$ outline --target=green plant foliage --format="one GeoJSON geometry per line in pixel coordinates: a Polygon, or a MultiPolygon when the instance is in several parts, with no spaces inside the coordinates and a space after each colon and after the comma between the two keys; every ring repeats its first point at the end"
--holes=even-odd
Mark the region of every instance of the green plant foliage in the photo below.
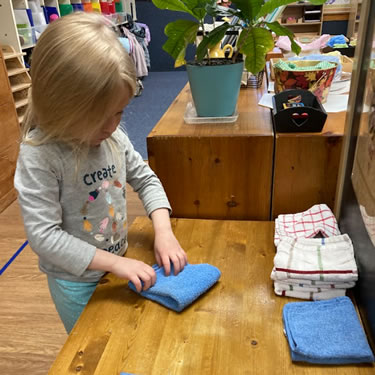
{"type": "Polygon", "coordinates": [[[199,24],[193,21],[187,20],[178,20],[168,24],[165,29],[165,33],[169,38],[163,46],[163,49],[173,57],[175,61],[175,67],[178,67],[186,63],[185,59],[186,49],[188,45],[194,43],[199,26],[199,24]]]}
{"type": "MultiPolygon", "coordinates": [[[[286,36],[290,39],[293,52],[299,54],[301,48],[295,43],[293,32],[276,22],[265,22],[264,17],[273,12],[276,8],[293,3],[293,0],[231,0],[237,9],[227,8],[219,6],[215,0],[152,0],[155,6],[161,9],[183,12],[191,15],[198,21],[179,20],[169,23],[164,30],[168,38],[167,42],[163,45],[163,49],[175,59],[175,68],[184,64],[187,45],[194,43],[199,30],[203,31],[203,38],[197,49],[196,60],[201,61],[206,58],[210,59],[207,51],[221,41],[228,29],[241,28],[241,33],[236,46],[237,50],[233,57],[234,62],[239,52],[245,55],[245,65],[247,70],[255,74],[264,68],[266,55],[274,46],[272,32],[279,36],[286,36]],[[217,17],[229,17],[236,16],[240,19],[235,25],[231,25],[226,22],[208,33],[204,33],[204,20],[206,16],[217,17]]],[[[323,5],[326,0],[310,0],[310,4],[323,5]]]]}
{"type": "Polygon", "coordinates": [[[257,72],[261,71],[264,67],[265,63],[265,57],[267,53],[273,49],[274,45],[273,37],[269,31],[263,28],[248,28],[250,29],[243,30],[241,34],[237,45],[240,49],[240,52],[246,55],[245,64],[246,69],[251,72],[257,72]]]}

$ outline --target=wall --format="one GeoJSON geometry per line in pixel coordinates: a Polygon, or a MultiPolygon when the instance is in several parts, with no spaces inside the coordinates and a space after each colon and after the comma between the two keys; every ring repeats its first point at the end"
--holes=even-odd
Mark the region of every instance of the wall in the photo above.
{"type": "MultiPolygon", "coordinates": [[[[148,25],[151,33],[151,42],[148,48],[150,53],[151,63],[151,67],[150,71],[166,71],[175,70],[174,65],[174,61],[162,48],[162,46],[168,38],[164,34],[164,27],[170,22],[179,19],[187,19],[194,20],[193,16],[180,12],[174,12],[166,10],[161,10],[154,6],[151,1],[137,0],[136,4],[137,16],[137,21],[148,25]]],[[[189,45],[187,56],[187,60],[192,60],[194,57],[194,47],[189,45]]],[[[186,70],[182,67],[176,70],[186,70]]]]}
{"type": "Polygon", "coordinates": [[[348,26],[348,21],[324,21],[322,27],[322,34],[341,35],[341,34],[346,35],[348,26]]]}

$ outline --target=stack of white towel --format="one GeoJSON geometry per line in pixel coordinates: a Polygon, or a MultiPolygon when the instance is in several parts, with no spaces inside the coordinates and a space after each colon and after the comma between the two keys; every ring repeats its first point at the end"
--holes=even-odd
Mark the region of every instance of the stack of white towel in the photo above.
{"type": "Polygon", "coordinates": [[[270,279],[274,280],[274,290],[277,295],[313,300],[327,299],[346,295],[346,289],[354,286],[358,277],[358,273],[351,240],[347,234],[340,234],[335,217],[327,206],[322,204],[314,206],[305,212],[292,215],[280,215],[275,222],[275,243],[277,250],[270,279]],[[318,235],[325,236],[322,238],[312,238],[318,235]]]}

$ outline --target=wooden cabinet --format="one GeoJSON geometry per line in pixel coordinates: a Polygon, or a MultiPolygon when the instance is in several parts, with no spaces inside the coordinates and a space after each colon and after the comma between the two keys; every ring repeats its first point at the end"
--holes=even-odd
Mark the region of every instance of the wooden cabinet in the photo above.
{"type": "Polygon", "coordinates": [[[333,210],[334,206],[341,151],[344,133],[344,128],[346,112],[329,113],[322,133],[276,133],[275,138],[275,155],[272,206],[272,220],[280,214],[295,213],[305,211],[315,204],[325,203],[333,210]]]}
{"type": "Polygon", "coordinates": [[[268,220],[270,214],[273,152],[274,141],[270,110],[256,105],[264,92],[264,88],[258,89],[241,89],[238,104],[239,116],[237,122],[226,124],[222,123],[212,124],[185,124],[183,117],[187,104],[191,99],[188,84],[181,92],[147,138],[149,164],[156,173],[162,182],[172,206],[174,217],[217,219],[241,219],[268,220]]]}
{"type": "Polygon", "coordinates": [[[8,78],[6,66],[2,52],[0,50],[0,135],[1,133],[0,142],[0,212],[4,210],[16,197],[16,193],[13,185],[13,181],[19,145],[20,129],[11,89],[8,78]]]}
{"type": "Polygon", "coordinates": [[[317,203],[326,203],[333,211],[334,207],[340,155],[342,146],[346,113],[329,113],[326,123],[321,133],[278,133],[274,135],[270,110],[257,105],[265,89],[241,89],[238,105],[239,118],[234,124],[184,124],[183,114],[190,96],[189,86],[186,86],[178,96],[147,138],[149,164],[161,180],[171,203],[174,216],[191,218],[249,220],[272,220],[280,214],[303,212],[317,203]]]}

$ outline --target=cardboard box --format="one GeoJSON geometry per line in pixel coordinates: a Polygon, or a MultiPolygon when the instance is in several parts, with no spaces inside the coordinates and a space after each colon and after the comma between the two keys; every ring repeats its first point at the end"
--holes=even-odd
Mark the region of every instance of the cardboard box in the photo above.
{"type": "Polygon", "coordinates": [[[342,68],[343,72],[350,73],[352,73],[353,65],[353,60],[351,58],[344,55],[342,57],[342,68]]]}

